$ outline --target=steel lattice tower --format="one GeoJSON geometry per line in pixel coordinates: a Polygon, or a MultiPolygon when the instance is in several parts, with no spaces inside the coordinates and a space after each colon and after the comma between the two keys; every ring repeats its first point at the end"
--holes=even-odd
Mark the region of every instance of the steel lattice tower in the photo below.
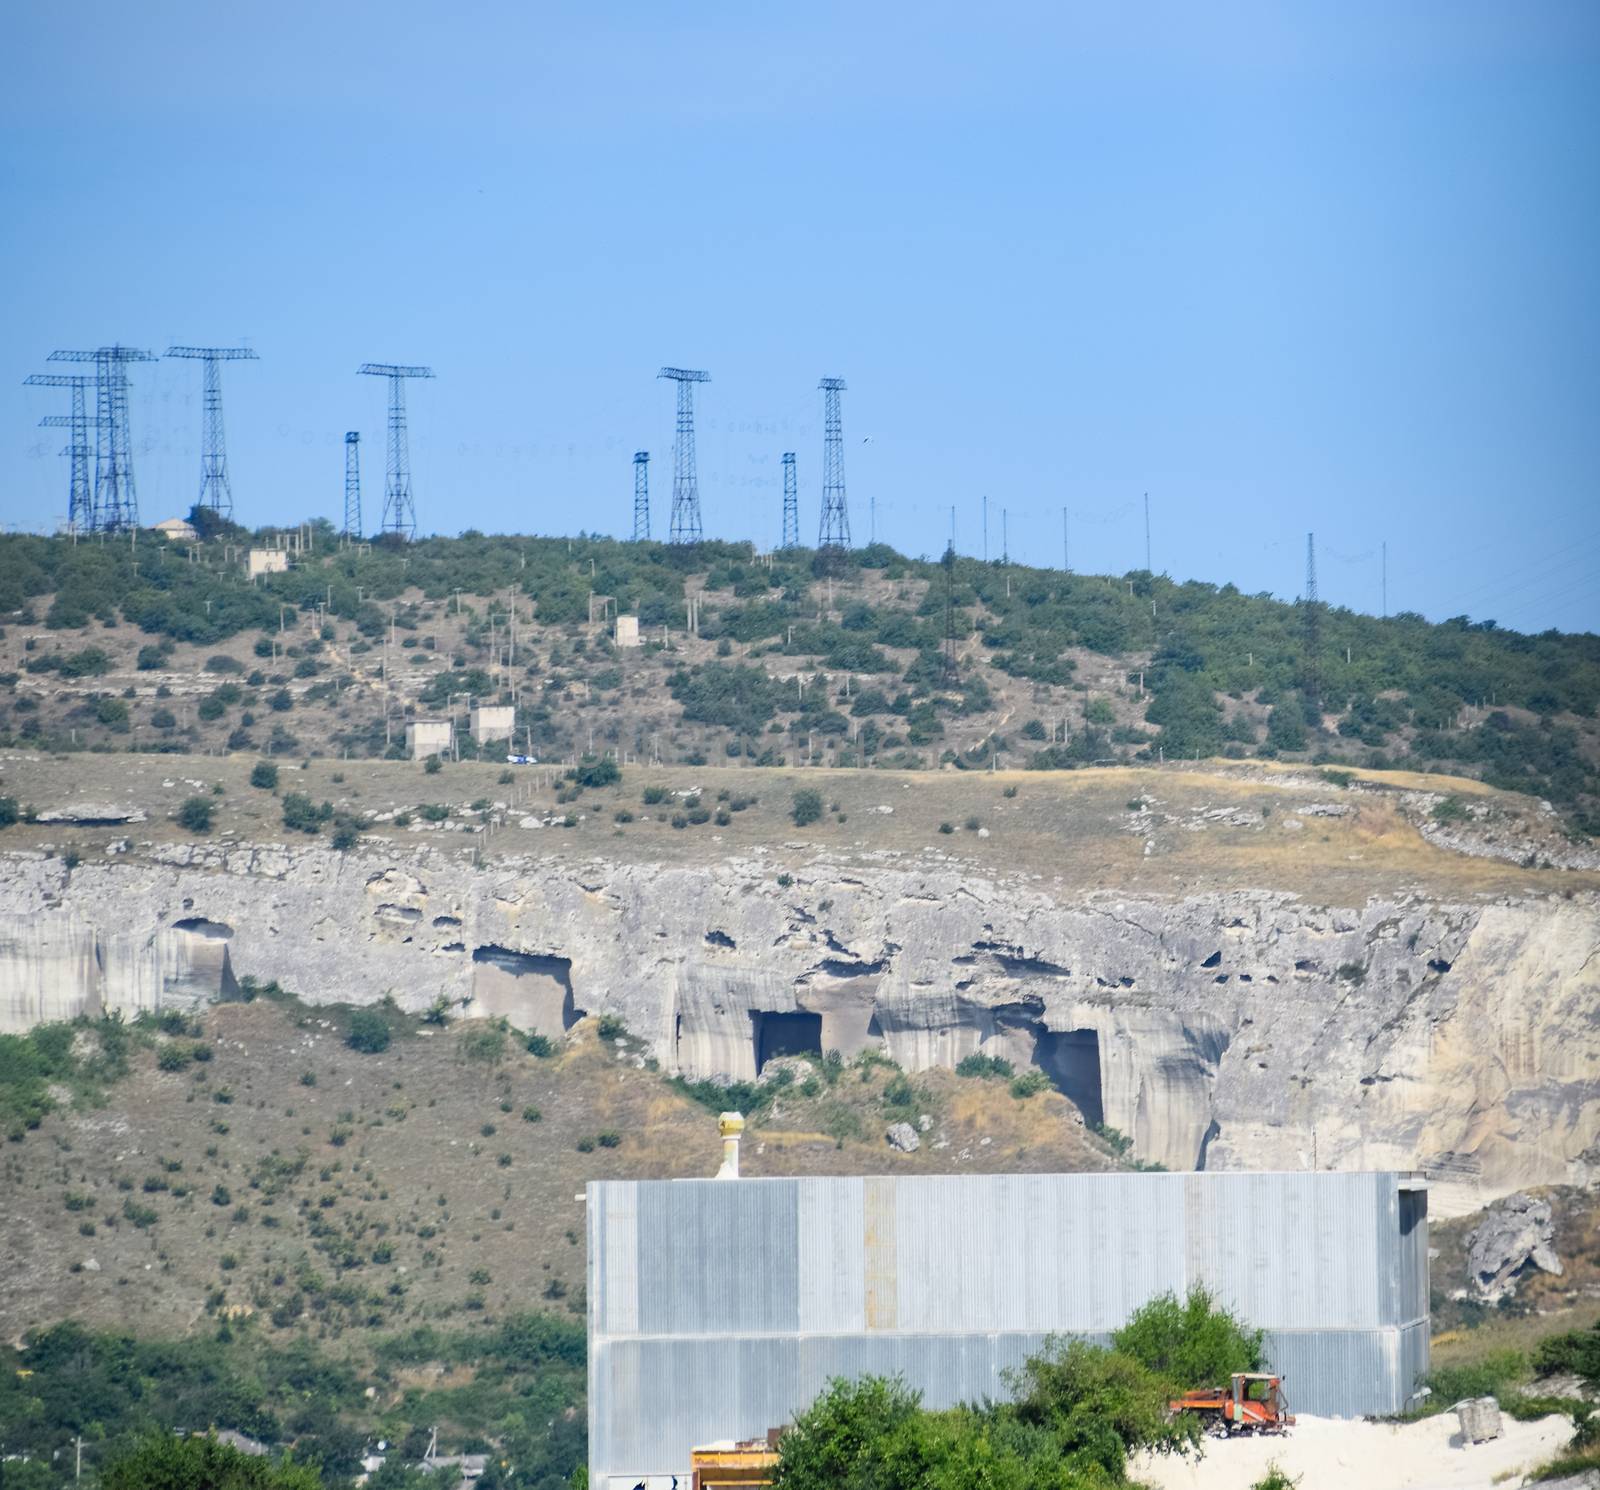
{"type": "Polygon", "coordinates": [[[127,363],[157,360],[150,352],[113,344],[90,351],[57,351],[50,354],[49,361],[94,362],[96,371],[94,526],[99,531],[117,531],[138,526],[138,506],[132,459],[132,445],[127,406],[128,390],[127,363]]]}
{"type": "Polygon", "coordinates": [[[1314,704],[1318,703],[1320,696],[1320,604],[1317,578],[1314,533],[1308,533],[1307,537],[1305,590],[1304,641],[1305,650],[1303,687],[1308,700],[1314,704]]]}
{"type": "Polygon", "coordinates": [[[782,454],[783,496],[781,549],[793,549],[799,546],[799,528],[797,482],[795,455],[792,451],[782,454]]]}
{"type": "Polygon", "coordinates": [[[819,550],[848,549],[851,544],[846,498],[842,446],[842,426],[840,394],[847,386],[842,378],[823,377],[818,386],[825,394],[824,474],[819,542],[819,550]]]}
{"type": "Polygon", "coordinates": [[[90,470],[91,445],[89,439],[86,391],[91,380],[88,376],[34,374],[24,380],[28,386],[64,387],[71,390],[71,416],[46,416],[40,423],[46,427],[66,427],[70,429],[69,444],[61,453],[70,457],[68,524],[72,531],[93,531],[95,522],[90,470]]]}
{"type": "Polygon", "coordinates": [[[389,364],[365,363],[358,370],[359,374],[387,377],[390,381],[385,495],[381,531],[409,540],[415,535],[416,521],[410,474],[404,384],[407,378],[434,378],[434,373],[427,367],[389,364]]]}
{"type": "Polygon", "coordinates": [[[197,359],[204,361],[203,386],[202,470],[198,507],[208,509],[225,518],[232,518],[233,502],[227,469],[220,372],[220,362],[235,360],[258,360],[258,354],[247,348],[223,348],[171,346],[165,355],[170,358],[197,359]]]}
{"type": "Polygon", "coordinates": [[[648,491],[648,473],[649,453],[645,451],[636,451],[633,457],[634,484],[633,527],[632,537],[635,542],[648,541],[650,534],[649,500],[648,491]]]}
{"type": "Polygon", "coordinates": [[[343,534],[347,540],[358,541],[362,535],[361,501],[359,465],[359,431],[350,431],[344,436],[345,451],[344,525],[343,534]]]}
{"type": "Polygon", "coordinates": [[[710,381],[710,372],[663,366],[657,377],[674,380],[677,385],[676,431],[674,445],[674,486],[668,541],[674,544],[697,543],[703,538],[697,478],[693,413],[693,384],[710,381]]]}

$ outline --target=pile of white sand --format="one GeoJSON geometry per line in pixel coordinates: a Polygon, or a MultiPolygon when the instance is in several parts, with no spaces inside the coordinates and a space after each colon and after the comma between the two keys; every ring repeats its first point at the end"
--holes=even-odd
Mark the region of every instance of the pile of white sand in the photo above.
{"type": "Polygon", "coordinates": [[[1199,1461],[1143,1454],[1129,1467],[1133,1477],[1160,1490],[1248,1490],[1274,1463],[1299,1480],[1299,1490],[1483,1490],[1520,1484],[1520,1473],[1558,1454],[1569,1443],[1573,1427],[1568,1417],[1552,1416],[1528,1423],[1503,1418],[1504,1436],[1475,1446],[1461,1440],[1455,1413],[1447,1412],[1415,1423],[1395,1425],[1302,1416],[1286,1435],[1205,1440],[1205,1457],[1199,1461]]]}

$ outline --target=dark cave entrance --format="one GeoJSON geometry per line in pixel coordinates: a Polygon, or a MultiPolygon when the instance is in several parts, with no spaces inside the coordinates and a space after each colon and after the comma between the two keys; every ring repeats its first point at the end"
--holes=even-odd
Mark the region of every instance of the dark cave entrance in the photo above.
{"type": "Polygon", "coordinates": [[[1087,1125],[1094,1127],[1104,1122],[1098,1033],[1090,1028],[1063,1032],[1039,1031],[1036,1042],[1035,1063],[1049,1076],[1060,1091],[1080,1109],[1087,1125]]]}
{"type": "Polygon", "coordinates": [[[752,1011],[752,1017],[757,1074],[772,1059],[784,1056],[808,1056],[820,1059],[822,1055],[822,1015],[818,1013],[752,1011]]]}

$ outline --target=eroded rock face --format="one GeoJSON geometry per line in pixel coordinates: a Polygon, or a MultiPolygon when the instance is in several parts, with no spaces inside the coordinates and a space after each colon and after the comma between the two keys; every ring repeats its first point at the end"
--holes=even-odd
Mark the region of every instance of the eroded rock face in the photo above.
{"type": "Polygon", "coordinates": [[[1555,1249],[1553,1211],[1549,1202],[1522,1193],[1504,1197],[1491,1206],[1468,1240],[1468,1268],[1474,1294],[1484,1302],[1497,1302],[1515,1290],[1518,1280],[1534,1269],[1557,1276],[1564,1270],[1555,1249]]]}
{"type": "Polygon", "coordinates": [[[1529,1184],[1588,1182],[1600,1117],[1600,910],[1593,895],[1446,903],[1409,895],[1332,908],[1268,890],[1143,900],[1109,894],[1061,902],[1033,881],[986,881],[950,868],[811,866],[786,887],[757,859],[690,868],[506,859],[483,871],[431,849],[381,858],[316,849],[180,846],[62,869],[58,861],[12,855],[0,875],[0,1029],[110,1009],[139,1010],[223,993],[244,974],[280,983],[309,1001],[393,999],[417,1012],[442,999],[466,1015],[504,1015],[520,1027],[558,1037],[585,1013],[616,1013],[667,1067],[696,1078],[752,1079],[772,1059],[879,1047],[912,1071],[985,1053],[1044,1070],[1086,1116],[1126,1134],[1136,1156],[1175,1168],[1422,1167],[1435,1178],[1435,1212],[1468,1209],[1529,1184]]]}

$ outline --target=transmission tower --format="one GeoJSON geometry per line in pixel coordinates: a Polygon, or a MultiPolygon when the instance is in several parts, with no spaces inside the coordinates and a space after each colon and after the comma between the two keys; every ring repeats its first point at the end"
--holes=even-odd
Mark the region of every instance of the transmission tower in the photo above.
{"type": "Polygon", "coordinates": [[[674,544],[698,543],[702,536],[702,529],[697,478],[693,416],[693,384],[711,380],[709,372],[663,366],[657,377],[671,379],[677,383],[676,432],[674,446],[674,484],[669,533],[669,541],[674,544]]]}
{"type": "Polygon", "coordinates": [[[840,394],[847,386],[842,378],[824,377],[818,385],[825,395],[824,473],[819,541],[819,550],[848,549],[851,544],[846,498],[842,446],[842,429],[840,394]]]}
{"type": "Polygon", "coordinates": [[[385,494],[381,531],[408,540],[415,535],[416,521],[410,474],[404,384],[407,378],[433,378],[434,374],[429,367],[388,364],[366,363],[357,368],[359,374],[388,377],[390,384],[385,494]]]}
{"type": "Polygon", "coordinates": [[[786,452],[782,456],[783,490],[782,525],[782,541],[780,547],[784,549],[793,549],[799,546],[799,527],[797,481],[794,452],[786,452]]]}
{"type": "Polygon", "coordinates": [[[68,388],[71,392],[71,416],[47,416],[41,420],[41,426],[70,428],[69,443],[62,453],[70,457],[68,522],[70,531],[85,532],[94,531],[95,520],[90,471],[91,446],[89,439],[86,391],[91,381],[87,376],[46,374],[34,374],[25,379],[25,385],[68,388]]]}
{"type": "Polygon", "coordinates": [[[220,362],[236,360],[258,360],[258,354],[247,348],[223,348],[171,346],[165,355],[170,358],[198,359],[204,362],[203,384],[202,471],[198,505],[226,518],[231,518],[233,505],[226,459],[220,368],[220,362]]]}
{"type": "Polygon", "coordinates": [[[1307,534],[1305,591],[1304,640],[1305,653],[1303,688],[1308,701],[1316,706],[1320,701],[1320,604],[1317,579],[1314,532],[1307,534]]]}
{"type": "Polygon", "coordinates": [[[353,542],[359,540],[363,533],[361,509],[359,462],[359,431],[348,431],[344,437],[345,453],[344,519],[343,534],[346,539],[353,542]]]}
{"type": "Polygon", "coordinates": [[[650,534],[648,483],[649,452],[645,451],[636,451],[633,457],[634,484],[633,540],[637,542],[648,541],[650,534]]]}
{"type": "Polygon", "coordinates": [[[150,352],[114,344],[91,351],[55,351],[46,360],[62,362],[94,363],[96,388],[94,514],[94,527],[101,531],[117,531],[138,526],[138,506],[132,459],[132,444],[128,413],[128,363],[157,360],[150,352]]]}

